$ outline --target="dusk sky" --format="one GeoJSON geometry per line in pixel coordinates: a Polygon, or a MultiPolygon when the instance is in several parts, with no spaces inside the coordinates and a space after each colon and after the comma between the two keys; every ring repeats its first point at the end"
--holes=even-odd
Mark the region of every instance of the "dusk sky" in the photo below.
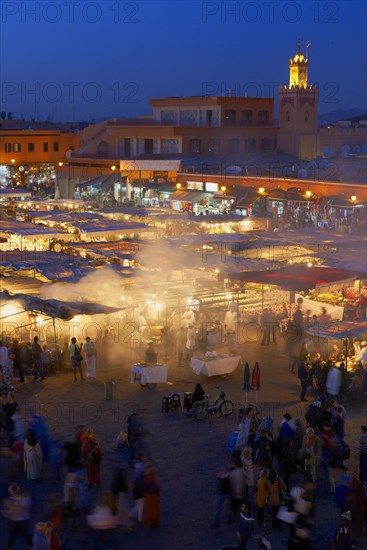
{"type": "Polygon", "coordinates": [[[366,3],[362,1],[244,1],[240,2],[185,0],[161,1],[109,1],[3,1],[1,5],[1,110],[13,112],[13,117],[50,117],[54,120],[98,120],[114,116],[132,116],[151,113],[148,98],[202,94],[221,95],[230,88],[234,94],[267,97],[276,95],[277,85],[289,83],[288,60],[296,51],[299,37],[304,54],[306,40],[310,40],[309,61],[309,83],[320,86],[319,113],[356,107],[366,110],[366,3]]]}

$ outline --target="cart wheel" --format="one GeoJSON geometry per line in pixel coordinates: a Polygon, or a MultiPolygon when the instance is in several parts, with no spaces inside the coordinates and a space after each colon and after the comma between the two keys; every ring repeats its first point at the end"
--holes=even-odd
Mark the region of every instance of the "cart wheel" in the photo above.
{"type": "Polygon", "coordinates": [[[148,389],[153,389],[155,388],[157,384],[155,383],[147,383],[146,386],[148,389]]]}
{"type": "Polygon", "coordinates": [[[145,381],[145,377],[141,376],[140,375],[139,382],[140,386],[143,387],[147,387],[147,383],[145,381]]]}
{"type": "Polygon", "coordinates": [[[197,405],[194,410],[194,416],[196,420],[201,421],[205,419],[207,415],[207,410],[205,405],[197,405]]]}
{"type": "Polygon", "coordinates": [[[232,414],[234,410],[234,403],[229,400],[224,400],[222,404],[220,405],[219,410],[220,414],[224,416],[228,416],[232,414]]]}

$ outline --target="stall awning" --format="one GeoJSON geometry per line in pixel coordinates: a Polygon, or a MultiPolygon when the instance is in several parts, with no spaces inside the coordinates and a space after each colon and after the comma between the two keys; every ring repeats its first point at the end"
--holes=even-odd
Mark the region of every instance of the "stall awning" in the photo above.
{"type": "Polygon", "coordinates": [[[261,197],[262,196],[257,193],[248,193],[247,195],[239,199],[237,203],[236,204],[236,208],[246,208],[261,198],[261,197]]]}
{"type": "Polygon", "coordinates": [[[324,325],[320,324],[316,326],[305,329],[305,332],[310,335],[317,338],[336,339],[340,339],[356,337],[357,335],[367,333],[367,320],[362,320],[360,321],[337,321],[324,325]]]}
{"type": "Polygon", "coordinates": [[[0,292],[0,300],[3,302],[16,301],[21,304],[25,311],[34,311],[40,314],[55,318],[63,319],[67,321],[72,319],[75,315],[80,315],[109,314],[114,313],[126,308],[116,308],[94,303],[78,302],[63,302],[55,299],[43,300],[37,297],[24,294],[17,294],[11,295],[8,291],[0,292]]]}
{"type": "Polygon", "coordinates": [[[171,195],[169,200],[171,201],[188,202],[199,202],[205,198],[206,198],[211,195],[211,193],[199,191],[191,190],[183,190],[181,191],[177,191],[171,195]]]}
{"type": "Polygon", "coordinates": [[[228,273],[225,278],[247,282],[276,285],[286,290],[299,291],[314,289],[316,286],[338,281],[349,278],[360,278],[365,277],[365,275],[345,269],[322,267],[290,266],[285,268],[262,271],[245,271],[238,273],[228,273]]]}

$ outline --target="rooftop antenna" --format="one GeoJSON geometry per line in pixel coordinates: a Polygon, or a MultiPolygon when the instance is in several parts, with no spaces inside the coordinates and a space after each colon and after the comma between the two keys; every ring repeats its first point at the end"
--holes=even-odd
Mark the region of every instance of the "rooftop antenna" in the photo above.
{"type": "Polygon", "coordinates": [[[311,45],[309,41],[307,39],[306,46],[306,60],[308,60],[308,50],[310,46],[311,45]]]}

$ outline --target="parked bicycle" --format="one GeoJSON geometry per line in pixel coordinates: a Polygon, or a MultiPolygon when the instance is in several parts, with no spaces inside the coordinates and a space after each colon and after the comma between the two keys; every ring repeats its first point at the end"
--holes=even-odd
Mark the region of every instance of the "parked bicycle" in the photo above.
{"type": "Polygon", "coordinates": [[[212,403],[209,402],[210,395],[206,395],[206,399],[202,401],[197,402],[196,406],[194,410],[194,416],[196,420],[201,421],[205,419],[207,415],[218,414],[222,416],[228,416],[232,414],[235,407],[234,403],[230,400],[226,399],[226,395],[224,391],[220,390],[220,393],[212,403]]]}

